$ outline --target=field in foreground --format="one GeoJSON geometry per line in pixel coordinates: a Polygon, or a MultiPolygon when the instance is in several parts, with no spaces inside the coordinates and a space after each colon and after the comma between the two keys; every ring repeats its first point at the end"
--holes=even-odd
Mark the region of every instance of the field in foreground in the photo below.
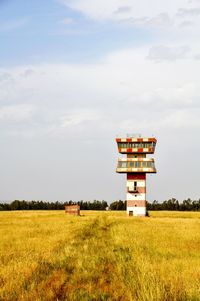
{"type": "Polygon", "coordinates": [[[88,300],[118,300],[125,301],[133,300],[152,301],[189,300],[193,301],[200,300],[200,213],[174,212],[152,212],[150,218],[127,218],[125,212],[96,212],[82,211],[82,217],[66,216],[63,211],[18,211],[16,212],[0,212],[0,300],[35,300],[73,300],[77,301],[88,300]]]}

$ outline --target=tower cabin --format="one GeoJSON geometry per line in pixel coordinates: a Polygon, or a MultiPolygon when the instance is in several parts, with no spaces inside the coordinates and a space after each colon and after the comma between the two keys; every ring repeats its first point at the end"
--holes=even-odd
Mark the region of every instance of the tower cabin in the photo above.
{"type": "Polygon", "coordinates": [[[116,138],[119,153],[127,155],[125,158],[119,158],[116,173],[123,173],[127,174],[127,189],[126,193],[127,207],[127,214],[130,216],[146,216],[147,213],[146,208],[146,174],[151,173],[156,173],[156,169],[154,163],[154,159],[145,157],[149,154],[153,154],[154,153],[157,140],[153,137],[149,138],[136,137],[132,136],[128,136],[127,138],[116,138]]]}

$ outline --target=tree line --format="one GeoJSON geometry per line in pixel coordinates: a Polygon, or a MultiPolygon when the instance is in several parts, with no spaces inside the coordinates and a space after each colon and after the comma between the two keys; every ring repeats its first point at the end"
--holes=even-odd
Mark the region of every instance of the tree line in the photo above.
{"type": "MultiPolygon", "coordinates": [[[[0,203],[0,211],[23,210],[64,210],[64,206],[72,204],[78,204],[81,210],[122,210],[120,211],[126,210],[126,201],[118,200],[114,201],[108,206],[107,202],[103,200],[102,201],[96,200],[92,201],[84,201],[82,200],[74,203],[71,199],[69,202],[64,202],[55,201],[57,202],[39,201],[34,201],[16,200],[10,203],[0,203]]],[[[172,198],[161,203],[155,200],[151,203],[147,202],[147,210],[154,211],[164,210],[175,211],[200,211],[200,200],[192,200],[189,198],[180,202],[176,198],[172,198]]]]}
{"type": "Polygon", "coordinates": [[[163,201],[165,202],[159,203],[159,202],[155,200],[151,203],[147,203],[147,210],[157,211],[161,210],[178,211],[200,211],[200,199],[198,200],[192,200],[189,198],[180,202],[175,198],[172,198],[168,200],[163,201]]]}
{"type": "MultiPolygon", "coordinates": [[[[192,200],[189,198],[180,202],[176,198],[172,198],[168,200],[166,200],[163,202],[159,202],[155,200],[151,203],[149,202],[147,202],[147,210],[152,211],[168,210],[169,211],[200,211],[200,199],[198,200],[192,200]]],[[[111,203],[109,207],[110,210],[126,210],[126,201],[124,201],[119,200],[111,203]]]]}
{"type": "Polygon", "coordinates": [[[88,201],[84,201],[82,200],[77,202],[73,202],[71,199],[69,202],[58,202],[60,201],[53,202],[43,201],[39,201],[31,200],[33,201],[17,200],[12,201],[14,202],[8,203],[0,203],[0,211],[22,210],[64,210],[65,205],[69,205],[76,204],[80,205],[80,209],[83,210],[105,210],[108,206],[107,202],[103,200],[104,201],[95,200],[92,202],[88,201]]]}

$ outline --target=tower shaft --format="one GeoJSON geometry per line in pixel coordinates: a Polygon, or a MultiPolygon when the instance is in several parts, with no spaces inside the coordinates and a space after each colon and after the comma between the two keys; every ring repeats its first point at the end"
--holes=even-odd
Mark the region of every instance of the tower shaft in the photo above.
{"type": "Polygon", "coordinates": [[[139,216],[146,216],[146,174],[144,173],[127,173],[127,191],[126,195],[127,205],[127,212],[130,216],[134,215],[139,216]]]}

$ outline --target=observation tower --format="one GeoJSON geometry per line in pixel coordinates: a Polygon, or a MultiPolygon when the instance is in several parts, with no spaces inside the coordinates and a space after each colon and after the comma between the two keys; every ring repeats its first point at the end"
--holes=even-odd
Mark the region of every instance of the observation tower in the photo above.
{"type": "Polygon", "coordinates": [[[126,154],[126,158],[119,158],[117,167],[116,172],[121,173],[127,173],[127,190],[126,194],[127,206],[127,214],[130,216],[146,216],[147,213],[146,208],[146,173],[156,173],[156,169],[154,163],[154,158],[147,158],[146,155],[154,153],[157,140],[152,137],[148,138],[142,137],[139,135],[127,135],[127,138],[116,138],[119,153],[126,154]]]}

